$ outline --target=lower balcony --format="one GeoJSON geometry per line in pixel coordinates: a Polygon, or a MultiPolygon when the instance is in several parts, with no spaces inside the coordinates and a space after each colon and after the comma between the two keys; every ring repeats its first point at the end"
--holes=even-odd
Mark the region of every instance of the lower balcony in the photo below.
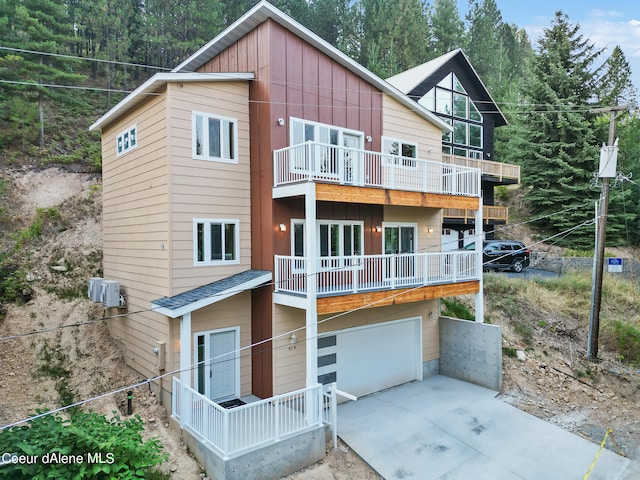
{"type": "MultiPolygon", "coordinates": [[[[504,224],[508,223],[508,207],[500,206],[483,206],[483,221],[487,224],[504,224]]],[[[470,209],[445,208],[443,211],[443,217],[446,219],[450,219],[458,221],[465,224],[473,224],[475,221],[475,211],[470,209]]]]}
{"type": "Polygon", "coordinates": [[[283,256],[275,256],[275,292],[295,295],[306,296],[308,292],[307,262],[312,261],[316,262],[316,292],[318,297],[353,294],[370,291],[404,289],[424,286],[474,281],[479,279],[480,256],[475,251],[379,255],[370,255],[339,257],[322,257],[310,259],[305,257],[283,256]]]}

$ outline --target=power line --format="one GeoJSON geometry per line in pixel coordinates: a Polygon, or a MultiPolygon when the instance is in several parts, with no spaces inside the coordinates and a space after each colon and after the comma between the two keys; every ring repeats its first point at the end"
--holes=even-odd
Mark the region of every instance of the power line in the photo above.
{"type": "MultiPolygon", "coordinates": [[[[85,321],[72,324],[59,326],[50,328],[0,337],[0,341],[10,340],[44,333],[48,333],[64,329],[88,325],[114,319],[121,318],[131,315],[157,311],[153,308],[151,308],[94,319],[89,319],[85,321]]],[[[581,207],[583,205],[578,205],[515,224],[503,226],[483,233],[494,233],[504,229],[513,228],[554,216],[563,214],[567,212],[581,207]]],[[[250,290],[270,286],[277,286],[277,281],[272,281],[247,289],[240,289],[233,291],[214,294],[209,297],[213,298],[219,296],[239,293],[250,290]]],[[[435,250],[442,247],[434,244],[430,246],[418,249],[414,253],[428,253],[432,250],[436,253],[447,253],[448,251],[435,250]]],[[[321,272],[317,272],[313,275],[319,275],[324,273],[344,270],[344,266],[337,266],[337,267],[325,269],[321,272]]],[[[450,242],[446,242],[442,245],[457,243],[457,239],[450,242]]],[[[279,280],[280,283],[285,283],[293,278],[279,280]]],[[[546,242],[544,240],[531,245],[546,242]]],[[[555,238],[556,235],[548,238],[555,238]]],[[[573,229],[567,231],[571,233],[573,229]]],[[[580,224],[578,227],[584,226],[580,224]]],[[[474,236],[479,236],[479,233],[474,236]]]]}
{"type": "MultiPolygon", "coordinates": [[[[240,355],[245,351],[278,339],[289,337],[293,334],[307,329],[305,325],[301,327],[285,332],[240,348],[190,365],[184,368],[179,368],[112,391],[108,392],[64,406],[4,425],[0,427],[0,431],[17,426],[42,417],[53,414],[84,405],[90,402],[128,391],[157,381],[163,378],[186,372],[190,372],[201,365],[209,364],[215,360],[224,361],[228,361],[229,354],[240,355]]],[[[352,313],[372,307],[380,303],[386,302],[400,296],[404,295],[408,292],[422,288],[422,286],[417,286],[411,288],[395,292],[385,297],[353,309],[333,315],[323,320],[317,322],[318,325],[352,313]]],[[[574,231],[589,223],[584,221],[584,223],[573,227],[563,232],[547,238],[551,239],[568,231],[574,231]]],[[[315,340],[317,337],[312,338],[306,338],[305,341],[315,340]]],[[[534,245],[545,241],[547,239],[531,244],[534,245]]],[[[252,353],[246,354],[251,356],[258,353],[252,353]]],[[[243,358],[240,356],[234,356],[234,358],[243,358]]],[[[280,347],[272,347],[273,350],[280,347]]]]}
{"type": "Polygon", "coordinates": [[[170,68],[154,66],[143,64],[134,63],[111,60],[103,59],[99,59],[91,57],[84,57],[65,54],[47,52],[30,50],[12,47],[0,46],[0,50],[1,50],[32,54],[40,56],[50,56],[60,58],[94,62],[138,67],[149,69],[153,69],[169,71],[170,68]]]}

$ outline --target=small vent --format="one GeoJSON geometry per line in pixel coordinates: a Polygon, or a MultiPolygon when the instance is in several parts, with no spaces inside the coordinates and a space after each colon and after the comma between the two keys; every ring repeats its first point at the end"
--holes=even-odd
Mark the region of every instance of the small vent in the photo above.
{"type": "Polygon", "coordinates": [[[120,307],[120,284],[118,281],[108,280],[103,280],[101,286],[101,292],[100,299],[101,303],[103,303],[105,307],[120,307]]]}
{"type": "Polygon", "coordinates": [[[88,297],[90,301],[96,302],[100,302],[101,291],[101,287],[103,279],[99,277],[90,277],[88,283],[88,297]]]}

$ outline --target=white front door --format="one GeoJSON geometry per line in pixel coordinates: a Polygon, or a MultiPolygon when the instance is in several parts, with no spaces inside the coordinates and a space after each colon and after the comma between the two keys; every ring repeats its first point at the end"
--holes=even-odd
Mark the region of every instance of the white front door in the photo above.
{"type": "Polygon", "coordinates": [[[237,353],[238,347],[238,328],[215,331],[197,333],[195,342],[197,367],[196,372],[196,388],[198,392],[213,400],[218,401],[239,397],[239,357],[237,353]]]}

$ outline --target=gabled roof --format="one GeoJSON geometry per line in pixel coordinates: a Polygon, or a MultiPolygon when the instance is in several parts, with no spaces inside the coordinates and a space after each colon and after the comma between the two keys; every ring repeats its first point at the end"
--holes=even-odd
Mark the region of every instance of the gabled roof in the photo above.
{"type": "Polygon", "coordinates": [[[387,78],[387,81],[404,93],[407,94],[420,84],[424,79],[430,77],[462,50],[457,49],[440,56],[427,62],[400,73],[394,76],[387,78]]]}
{"type": "Polygon", "coordinates": [[[492,114],[496,115],[499,118],[495,125],[506,125],[507,121],[466,55],[461,49],[456,49],[432,60],[412,68],[387,79],[388,82],[406,95],[411,95],[414,90],[426,79],[436,74],[441,73],[443,78],[450,69],[442,70],[451,62],[460,62],[472,75],[476,82],[476,86],[482,93],[495,107],[490,109],[492,114]]]}
{"type": "Polygon", "coordinates": [[[236,42],[265,21],[271,19],[309,44],[313,46],[353,73],[394,98],[402,104],[445,131],[450,131],[451,127],[437,116],[408,97],[402,92],[361,65],[308,29],[269,3],[264,0],[258,3],[244,15],[175,68],[172,72],[193,72],[236,42]]]}
{"type": "Polygon", "coordinates": [[[155,94],[163,88],[166,83],[173,82],[212,82],[217,81],[254,80],[254,73],[177,73],[158,73],[145,82],[116,105],[89,127],[90,131],[100,129],[124,115],[151,95],[155,94]]]}
{"type": "Polygon", "coordinates": [[[179,294],[171,297],[165,297],[151,301],[153,311],[158,312],[172,318],[176,318],[185,314],[205,307],[234,295],[271,281],[272,275],[271,271],[257,270],[249,270],[179,294]]]}

